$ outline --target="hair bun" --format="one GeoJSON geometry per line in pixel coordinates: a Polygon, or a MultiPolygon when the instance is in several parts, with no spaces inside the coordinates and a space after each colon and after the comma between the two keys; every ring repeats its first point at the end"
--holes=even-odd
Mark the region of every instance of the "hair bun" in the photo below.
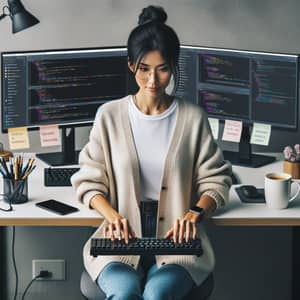
{"type": "Polygon", "coordinates": [[[141,25],[146,24],[144,23],[154,22],[165,23],[167,19],[167,15],[165,11],[162,7],[150,5],[142,10],[141,14],[139,15],[139,19],[138,24],[141,25]]]}

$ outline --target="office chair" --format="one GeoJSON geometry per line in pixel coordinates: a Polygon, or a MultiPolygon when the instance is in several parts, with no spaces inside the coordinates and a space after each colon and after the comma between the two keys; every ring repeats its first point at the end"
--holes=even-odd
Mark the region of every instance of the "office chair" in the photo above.
{"type": "MultiPolygon", "coordinates": [[[[84,270],[82,273],[80,283],[80,290],[85,299],[90,300],[105,300],[106,297],[104,293],[90,277],[88,273],[84,270]]],[[[205,281],[199,286],[193,289],[185,298],[185,300],[207,300],[213,291],[214,283],[213,273],[211,273],[205,281]]]]}

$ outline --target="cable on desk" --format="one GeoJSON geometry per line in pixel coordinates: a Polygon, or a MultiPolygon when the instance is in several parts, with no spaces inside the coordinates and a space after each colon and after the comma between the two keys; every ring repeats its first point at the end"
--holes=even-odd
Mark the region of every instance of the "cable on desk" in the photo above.
{"type": "MultiPolygon", "coordinates": [[[[5,209],[4,208],[0,208],[1,211],[8,212],[13,210],[13,208],[11,204],[11,200],[9,198],[8,201],[9,199],[8,204],[9,204],[9,208],[5,209]]],[[[4,201],[5,196],[6,198],[7,196],[3,194],[0,194],[1,198],[2,196],[4,201]]]]}

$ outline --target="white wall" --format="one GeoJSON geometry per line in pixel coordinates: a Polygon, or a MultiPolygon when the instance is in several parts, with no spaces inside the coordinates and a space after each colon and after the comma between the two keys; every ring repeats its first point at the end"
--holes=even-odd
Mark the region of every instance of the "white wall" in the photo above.
{"type": "MultiPolygon", "coordinates": [[[[9,17],[0,22],[0,51],[31,50],[94,47],[126,44],[127,37],[137,20],[137,16],[143,7],[150,4],[159,4],[164,6],[169,15],[169,24],[174,27],[183,43],[205,46],[276,52],[298,53],[300,48],[299,30],[300,22],[298,15],[300,4],[299,0],[201,0],[173,0],[151,1],[129,0],[50,0],[23,0],[25,7],[39,19],[41,23],[13,36],[9,17]]],[[[254,299],[288,299],[290,294],[289,285],[283,283],[283,279],[290,278],[290,232],[288,228],[254,228],[217,228],[211,227],[210,232],[216,249],[217,259],[215,299],[249,300],[254,299]],[[257,297],[253,296],[253,292],[242,294],[249,289],[255,289],[257,297]],[[266,284],[262,284],[262,274],[267,274],[266,284]],[[247,239],[245,233],[249,236],[250,249],[245,246],[247,239]],[[272,273],[271,262],[275,264],[277,273],[272,273]],[[279,246],[274,242],[277,238],[281,242],[279,246]],[[279,252],[284,254],[284,262],[279,252]],[[253,245],[257,246],[253,254],[253,245]],[[275,246],[279,247],[273,252],[275,246]]],[[[17,228],[17,262],[20,273],[22,292],[31,277],[31,259],[36,258],[64,258],[67,262],[68,273],[66,282],[39,283],[32,286],[27,299],[63,299],[81,299],[78,289],[80,271],[82,267],[81,248],[91,229],[85,228],[21,228],[17,228]],[[69,245],[74,241],[74,246],[69,245]]],[[[283,132],[275,131],[272,135],[270,148],[261,147],[262,151],[280,151],[285,144],[299,142],[299,133],[283,132]]],[[[6,263],[9,282],[6,287],[12,295],[14,281],[10,257],[10,229],[7,228],[6,263]]],[[[30,152],[53,151],[58,149],[52,148],[41,149],[37,132],[30,132],[30,152]]],[[[77,132],[77,147],[81,148],[86,141],[89,128],[80,128],[77,132]]],[[[7,135],[0,134],[0,140],[8,148],[7,135]]],[[[223,147],[234,147],[235,145],[227,144],[223,147]]],[[[5,5],[6,1],[2,0],[0,4],[5,5]]]]}
{"type": "MultiPolygon", "coordinates": [[[[143,7],[149,4],[158,4],[164,6],[169,15],[169,23],[177,32],[183,44],[192,44],[205,46],[288,53],[299,53],[300,43],[298,36],[298,30],[300,23],[298,16],[300,5],[297,0],[282,1],[278,0],[266,0],[262,1],[254,0],[229,0],[225,1],[217,0],[187,0],[183,1],[175,0],[154,1],[120,0],[90,0],[86,1],[72,0],[53,1],[37,0],[25,0],[24,4],[28,10],[40,19],[41,23],[31,28],[13,35],[9,18],[2,20],[0,26],[0,32],[1,38],[0,51],[31,50],[70,48],[78,48],[117,45],[125,45],[130,31],[136,24],[137,17],[143,7]]],[[[292,144],[296,142],[300,132],[292,132],[273,130],[270,147],[257,147],[257,151],[281,151],[286,144],[292,144]]],[[[31,147],[28,151],[42,152],[47,151],[56,151],[57,148],[41,149],[37,131],[30,133],[30,141],[31,147]]],[[[77,147],[81,148],[85,144],[88,128],[80,128],[77,132],[77,147]]],[[[8,147],[7,135],[0,134],[0,140],[8,147]]],[[[223,143],[224,149],[238,146],[233,143],[223,143]]]]}

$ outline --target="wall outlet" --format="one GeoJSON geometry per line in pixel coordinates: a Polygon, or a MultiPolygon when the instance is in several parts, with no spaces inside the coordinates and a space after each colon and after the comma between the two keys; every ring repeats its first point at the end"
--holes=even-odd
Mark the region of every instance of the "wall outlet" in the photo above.
{"type": "Polygon", "coordinates": [[[45,278],[38,278],[37,280],[43,281],[54,280],[65,280],[65,260],[59,259],[36,259],[32,260],[32,278],[33,278],[38,275],[39,275],[40,271],[48,271],[51,273],[51,277],[45,278]]]}

